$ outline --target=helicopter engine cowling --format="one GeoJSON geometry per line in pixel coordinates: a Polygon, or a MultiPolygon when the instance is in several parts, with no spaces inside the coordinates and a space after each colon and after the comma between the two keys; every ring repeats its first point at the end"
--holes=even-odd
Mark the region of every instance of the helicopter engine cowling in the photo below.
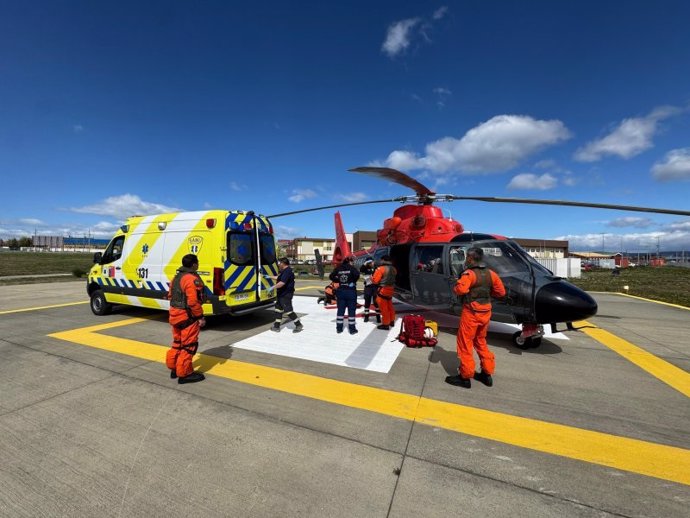
{"type": "Polygon", "coordinates": [[[464,231],[461,223],[450,218],[444,217],[441,209],[432,205],[406,205],[395,210],[394,217],[385,220],[383,229],[378,230],[377,235],[378,245],[385,246],[414,242],[435,241],[448,241],[458,234],[464,231]]]}

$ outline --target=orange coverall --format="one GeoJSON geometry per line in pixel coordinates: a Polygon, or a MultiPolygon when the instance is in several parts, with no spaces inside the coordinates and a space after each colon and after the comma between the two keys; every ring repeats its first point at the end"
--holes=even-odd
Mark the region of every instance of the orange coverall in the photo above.
{"type": "Polygon", "coordinates": [[[389,263],[384,263],[376,269],[372,276],[372,283],[379,285],[376,299],[381,315],[382,320],[381,325],[386,326],[393,326],[395,322],[396,316],[392,300],[394,293],[394,283],[396,272],[395,268],[389,263]],[[381,281],[388,282],[392,279],[392,284],[381,284],[381,281]],[[391,275],[386,275],[389,268],[392,270],[391,275]]]}
{"type": "MultiPolygon", "coordinates": [[[[169,312],[169,321],[172,330],[173,342],[166,355],[166,364],[169,369],[175,369],[178,377],[185,377],[193,373],[192,359],[198,348],[198,339],[200,331],[200,320],[203,316],[202,304],[204,283],[196,273],[190,272],[181,273],[180,287],[186,298],[187,308],[176,308],[171,306],[169,312]]],[[[171,298],[174,282],[170,286],[168,298],[171,298]]]]}
{"type": "MultiPolygon", "coordinates": [[[[495,368],[495,359],[494,355],[487,346],[486,337],[491,316],[491,303],[483,304],[473,300],[470,304],[464,303],[456,339],[457,353],[460,361],[459,374],[462,378],[469,379],[473,377],[475,372],[475,362],[473,356],[473,347],[477,351],[482,371],[489,375],[493,375],[495,368]]],[[[469,293],[471,289],[477,282],[477,276],[473,267],[464,271],[454,287],[454,292],[458,295],[463,296],[469,293]]],[[[505,296],[505,288],[499,276],[491,270],[487,269],[490,274],[491,281],[490,296],[494,298],[501,298],[505,296]]]]}

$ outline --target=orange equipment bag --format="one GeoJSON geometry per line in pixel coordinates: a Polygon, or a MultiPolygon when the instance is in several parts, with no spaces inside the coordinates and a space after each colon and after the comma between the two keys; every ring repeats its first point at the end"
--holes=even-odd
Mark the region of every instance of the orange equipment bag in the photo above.
{"type": "Polygon", "coordinates": [[[402,319],[400,332],[397,339],[403,343],[408,347],[422,347],[427,346],[434,347],[438,341],[435,337],[425,337],[425,329],[426,325],[424,317],[420,315],[405,315],[402,319]]]}

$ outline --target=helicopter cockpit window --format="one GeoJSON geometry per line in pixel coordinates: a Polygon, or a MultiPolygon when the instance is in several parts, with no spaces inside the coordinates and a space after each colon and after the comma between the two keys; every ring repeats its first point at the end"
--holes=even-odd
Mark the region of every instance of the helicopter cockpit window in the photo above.
{"type": "Polygon", "coordinates": [[[464,264],[466,259],[465,250],[461,248],[451,248],[449,254],[450,252],[450,261],[449,261],[452,277],[459,277],[464,268],[464,264]]]}
{"type": "Polygon", "coordinates": [[[389,248],[385,247],[387,248],[381,248],[377,249],[374,253],[374,257],[375,263],[377,266],[380,264],[382,256],[390,254],[389,253],[389,248]]]}
{"type": "Polygon", "coordinates": [[[421,246],[416,249],[416,255],[415,262],[417,271],[421,271],[429,273],[443,274],[442,256],[443,250],[443,246],[421,246]]]}
{"type": "Polygon", "coordinates": [[[529,267],[525,260],[520,253],[507,242],[503,241],[497,241],[489,243],[478,243],[475,245],[481,247],[484,252],[484,261],[486,265],[500,275],[512,274],[516,273],[529,271],[529,267]]]}

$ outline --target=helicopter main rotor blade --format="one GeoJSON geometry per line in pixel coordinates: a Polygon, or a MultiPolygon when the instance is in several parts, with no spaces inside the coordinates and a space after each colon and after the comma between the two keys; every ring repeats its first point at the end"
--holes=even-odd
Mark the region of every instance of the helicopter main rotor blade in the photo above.
{"type": "Polygon", "coordinates": [[[349,169],[349,171],[374,176],[400,184],[413,190],[419,195],[433,195],[435,193],[419,182],[406,174],[395,169],[383,167],[371,167],[367,166],[349,169]]]}
{"type": "Polygon", "coordinates": [[[318,207],[306,209],[303,209],[287,212],[270,215],[266,216],[269,218],[273,218],[309,212],[322,210],[336,208],[354,206],[370,204],[383,203],[398,202],[403,201],[406,199],[404,198],[398,198],[382,200],[365,201],[361,202],[355,202],[325,206],[318,207]]]}
{"type": "Polygon", "coordinates": [[[462,200],[479,201],[495,203],[506,203],[529,204],[547,205],[568,206],[594,208],[620,210],[638,212],[645,212],[686,216],[690,216],[690,211],[644,207],[621,205],[581,202],[556,200],[533,199],[519,198],[483,197],[458,196],[451,195],[449,198],[453,200],[462,200]]]}

